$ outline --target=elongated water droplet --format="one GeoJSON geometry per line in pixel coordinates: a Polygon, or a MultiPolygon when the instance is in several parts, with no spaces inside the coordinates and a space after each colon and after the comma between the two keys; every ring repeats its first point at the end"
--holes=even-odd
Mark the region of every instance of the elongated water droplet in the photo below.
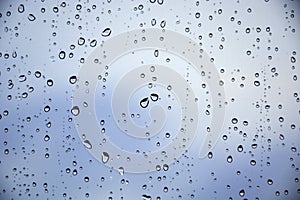
{"type": "Polygon", "coordinates": [[[140,101],[140,105],[142,108],[146,108],[149,104],[149,100],[147,96],[146,98],[144,98],[140,101]]]}
{"type": "Polygon", "coordinates": [[[28,17],[29,22],[30,21],[34,21],[36,18],[33,14],[29,14],[28,17]]]}
{"type": "Polygon", "coordinates": [[[20,75],[19,78],[19,82],[23,82],[27,80],[25,79],[27,79],[25,75],[20,75]]]}
{"type": "Polygon", "coordinates": [[[24,5],[22,4],[21,3],[18,7],[18,11],[19,13],[23,13],[25,9],[24,5]]]}
{"type": "Polygon", "coordinates": [[[118,171],[120,175],[124,175],[124,168],[123,167],[119,167],[118,170],[118,171]]]}
{"type": "Polygon", "coordinates": [[[83,142],[84,146],[88,149],[92,149],[92,145],[89,140],[84,140],[83,142]]]}
{"type": "Polygon", "coordinates": [[[103,152],[102,155],[102,161],[104,164],[108,162],[109,158],[109,154],[107,152],[103,152]]]}
{"type": "Polygon", "coordinates": [[[154,56],[157,57],[158,57],[159,53],[159,50],[155,50],[154,52],[154,56]]]}
{"type": "Polygon", "coordinates": [[[142,197],[143,200],[151,200],[153,198],[149,195],[143,194],[142,197]]]}
{"type": "Polygon", "coordinates": [[[112,31],[111,30],[110,28],[106,28],[102,31],[101,35],[104,37],[106,37],[110,35],[112,31]]]}

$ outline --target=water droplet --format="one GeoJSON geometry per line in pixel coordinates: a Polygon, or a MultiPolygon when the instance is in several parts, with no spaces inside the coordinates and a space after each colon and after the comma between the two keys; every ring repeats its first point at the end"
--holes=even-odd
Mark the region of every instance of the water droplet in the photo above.
{"type": "Polygon", "coordinates": [[[163,170],[166,171],[169,169],[169,166],[166,164],[163,165],[163,170]]]}
{"type": "Polygon", "coordinates": [[[154,26],[156,25],[156,19],[153,18],[151,21],[151,25],[154,26]]]}
{"type": "Polygon", "coordinates": [[[83,45],[85,43],[85,39],[82,37],[81,36],[78,40],[78,45],[83,45]]]}
{"type": "Polygon", "coordinates": [[[294,63],[296,62],[296,58],[293,56],[291,56],[290,60],[293,64],[294,63]]]}
{"type": "Polygon", "coordinates": [[[124,175],[124,168],[123,167],[119,167],[118,170],[118,171],[120,175],[124,175]]]}
{"type": "Polygon", "coordinates": [[[25,10],[25,8],[23,4],[20,4],[18,7],[18,11],[19,13],[23,13],[25,10]]]}
{"type": "Polygon", "coordinates": [[[69,77],[69,81],[71,84],[75,84],[77,80],[77,77],[75,76],[71,76],[69,77]]]}
{"type": "Polygon", "coordinates": [[[8,155],[9,154],[9,150],[7,149],[5,149],[4,152],[5,155],[8,155]]]}
{"type": "Polygon", "coordinates": [[[95,39],[91,41],[90,44],[91,47],[95,47],[97,44],[97,40],[95,39]]]}
{"type": "Polygon", "coordinates": [[[154,56],[157,57],[158,57],[159,53],[159,50],[155,50],[154,52],[154,56]]]}
{"type": "Polygon", "coordinates": [[[50,110],[50,105],[49,107],[48,105],[44,107],[44,111],[47,112],[51,111],[50,110]]]}
{"type": "Polygon", "coordinates": [[[142,108],[146,108],[149,104],[149,100],[147,96],[146,98],[144,98],[140,101],[140,105],[142,108]]]}
{"type": "Polygon", "coordinates": [[[64,59],[66,55],[65,51],[60,51],[58,56],[59,56],[60,59],[64,59]]]}
{"type": "Polygon", "coordinates": [[[30,21],[34,21],[36,18],[33,14],[29,14],[28,17],[29,22],[30,21]]]}
{"type": "Polygon", "coordinates": [[[152,93],[150,96],[151,100],[153,101],[157,101],[159,98],[158,94],[152,93]]]}
{"type": "Polygon", "coordinates": [[[89,177],[85,176],[87,177],[84,177],[84,182],[89,182],[89,177]]]}
{"type": "Polygon", "coordinates": [[[231,124],[237,124],[238,123],[238,119],[236,118],[232,118],[231,122],[233,123],[231,124]]]}
{"type": "Polygon", "coordinates": [[[256,80],[255,82],[254,80],[254,85],[258,87],[259,85],[260,87],[260,82],[256,80]]]}
{"type": "Polygon", "coordinates": [[[41,72],[40,71],[36,71],[34,74],[36,78],[40,78],[41,76],[41,72]]]}
{"type": "Polygon", "coordinates": [[[280,134],[279,137],[280,140],[284,140],[284,135],[282,134],[280,134]]]}
{"type": "Polygon", "coordinates": [[[227,158],[227,162],[230,163],[232,163],[233,159],[232,156],[228,156],[227,158]]]}
{"type": "Polygon", "coordinates": [[[251,160],[250,163],[250,165],[255,166],[256,165],[256,161],[255,160],[251,160]]]}
{"type": "Polygon", "coordinates": [[[27,80],[25,79],[27,79],[25,75],[20,75],[19,78],[19,82],[23,82],[27,80]]]}
{"type": "Polygon", "coordinates": [[[112,31],[111,30],[110,28],[106,28],[102,31],[101,35],[104,37],[106,37],[110,35],[112,31]]]}
{"type": "Polygon", "coordinates": [[[213,153],[212,152],[208,152],[208,157],[209,159],[213,158],[213,153]]]}
{"type": "Polygon", "coordinates": [[[142,197],[143,200],[152,200],[152,197],[149,195],[143,194],[142,197]]]}
{"type": "Polygon", "coordinates": [[[104,164],[108,162],[109,160],[109,154],[107,152],[103,152],[102,155],[102,161],[104,164]]]}
{"type": "Polygon", "coordinates": [[[160,24],[161,28],[164,28],[166,25],[166,21],[164,19],[163,22],[162,20],[160,24]]]}
{"type": "Polygon", "coordinates": [[[272,185],[273,184],[273,180],[272,179],[268,179],[267,181],[268,185],[272,185]]]}
{"type": "Polygon", "coordinates": [[[80,112],[80,110],[78,106],[73,106],[72,110],[71,108],[71,113],[75,116],[77,116],[80,112]]]}
{"type": "Polygon", "coordinates": [[[47,84],[49,87],[53,86],[53,80],[49,79],[47,80],[47,84]]]}
{"type": "Polygon", "coordinates": [[[92,145],[89,140],[84,140],[83,142],[84,146],[88,149],[92,149],[92,145]]]}
{"type": "Polygon", "coordinates": [[[240,144],[237,148],[238,153],[239,152],[242,152],[243,150],[243,146],[241,145],[240,144]]]}
{"type": "Polygon", "coordinates": [[[76,169],[74,169],[72,173],[75,177],[78,173],[76,169]]]}
{"type": "Polygon", "coordinates": [[[245,194],[245,191],[243,189],[241,190],[240,190],[239,194],[242,198],[245,194]]]}
{"type": "Polygon", "coordinates": [[[291,151],[294,152],[298,151],[297,150],[297,148],[295,147],[291,147],[291,151]]]}

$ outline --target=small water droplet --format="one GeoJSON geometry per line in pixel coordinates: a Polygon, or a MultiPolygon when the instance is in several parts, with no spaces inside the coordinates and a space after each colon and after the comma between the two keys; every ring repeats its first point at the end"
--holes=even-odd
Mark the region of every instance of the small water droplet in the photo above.
{"type": "Polygon", "coordinates": [[[101,35],[104,37],[108,37],[111,33],[112,32],[110,28],[106,28],[102,31],[101,35]]]}
{"type": "Polygon", "coordinates": [[[213,158],[213,153],[212,152],[208,152],[208,157],[209,159],[213,158]]]}
{"type": "Polygon", "coordinates": [[[157,57],[159,56],[159,50],[155,50],[154,52],[154,56],[157,57]]]}
{"type": "Polygon", "coordinates": [[[149,105],[149,101],[148,97],[143,98],[140,102],[140,106],[143,108],[145,108],[149,105]]]}
{"type": "Polygon", "coordinates": [[[256,165],[256,161],[255,160],[251,160],[250,163],[250,165],[255,166],[256,165]]]}
{"type": "Polygon", "coordinates": [[[82,37],[81,36],[78,40],[78,45],[83,45],[85,43],[85,39],[82,37]]]}
{"type": "Polygon", "coordinates": [[[40,78],[41,76],[41,72],[40,71],[36,71],[34,74],[36,78],[40,78]]]}
{"type": "Polygon", "coordinates": [[[49,87],[53,86],[53,82],[54,84],[53,80],[49,79],[47,80],[47,84],[49,87]]]}
{"type": "Polygon", "coordinates": [[[272,185],[273,184],[273,180],[272,179],[268,179],[267,181],[268,185],[272,185]]]}
{"type": "Polygon", "coordinates": [[[158,94],[154,93],[153,92],[150,96],[150,99],[153,101],[157,101],[159,98],[158,94]]]}
{"type": "Polygon", "coordinates": [[[102,161],[104,164],[108,162],[109,160],[109,154],[107,152],[103,152],[102,155],[102,161]]]}
{"type": "Polygon", "coordinates": [[[260,87],[260,82],[256,80],[255,82],[254,80],[254,85],[258,87],[259,85],[260,87]]]}
{"type": "Polygon", "coordinates": [[[90,44],[91,47],[95,47],[97,44],[97,40],[95,39],[91,41],[90,44]]]}
{"type": "Polygon", "coordinates": [[[236,118],[232,118],[231,122],[233,123],[231,124],[237,124],[238,123],[238,119],[236,118]]]}
{"type": "Polygon", "coordinates": [[[296,58],[293,56],[291,56],[290,60],[293,64],[294,63],[296,62],[296,58]]]}

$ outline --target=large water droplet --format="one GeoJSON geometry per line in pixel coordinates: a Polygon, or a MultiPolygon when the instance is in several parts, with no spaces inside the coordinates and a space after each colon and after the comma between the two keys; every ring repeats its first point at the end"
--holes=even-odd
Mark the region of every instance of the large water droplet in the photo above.
{"type": "Polygon", "coordinates": [[[149,104],[149,100],[147,96],[146,98],[144,98],[140,101],[140,105],[142,108],[146,108],[149,104]]]}

